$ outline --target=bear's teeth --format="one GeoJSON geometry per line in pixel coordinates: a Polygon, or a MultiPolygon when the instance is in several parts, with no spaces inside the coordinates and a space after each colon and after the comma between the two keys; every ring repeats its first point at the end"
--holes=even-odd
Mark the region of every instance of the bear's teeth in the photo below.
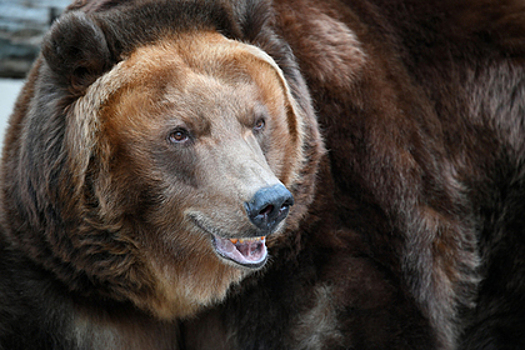
{"type": "Polygon", "coordinates": [[[241,244],[245,243],[247,241],[255,241],[260,240],[258,241],[263,241],[265,240],[265,236],[261,236],[261,237],[252,238],[238,239],[229,239],[233,244],[237,244],[239,242],[241,244]]]}

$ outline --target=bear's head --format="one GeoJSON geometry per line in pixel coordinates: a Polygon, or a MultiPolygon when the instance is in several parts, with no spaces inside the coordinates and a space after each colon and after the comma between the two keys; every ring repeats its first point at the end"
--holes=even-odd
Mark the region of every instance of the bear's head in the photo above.
{"type": "MultiPolygon", "coordinates": [[[[221,9],[196,10],[176,7],[182,2],[167,2],[99,14],[68,13],[53,26],[43,45],[43,57],[35,67],[11,123],[4,153],[3,169],[4,225],[11,241],[32,260],[54,275],[74,293],[131,302],[161,318],[171,318],[190,314],[200,307],[223,298],[231,285],[264,265],[268,259],[267,242],[290,227],[295,227],[311,201],[315,171],[322,147],[306,91],[298,73],[290,79],[270,55],[257,46],[224,34],[236,29],[220,30],[228,11],[218,15],[221,9]]],[[[293,61],[286,69],[294,71],[293,61]]]]}

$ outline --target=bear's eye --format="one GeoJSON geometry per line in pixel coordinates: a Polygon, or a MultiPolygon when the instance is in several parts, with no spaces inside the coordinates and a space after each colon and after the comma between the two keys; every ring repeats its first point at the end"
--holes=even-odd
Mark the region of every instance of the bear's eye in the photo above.
{"type": "Polygon", "coordinates": [[[257,132],[258,132],[262,131],[265,127],[266,123],[264,119],[263,118],[259,118],[254,125],[253,130],[257,132]]]}
{"type": "Polygon", "coordinates": [[[169,141],[174,144],[179,144],[184,143],[188,141],[190,137],[188,131],[184,129],[178,129],[174,131],[169,135],[169,141]]]}

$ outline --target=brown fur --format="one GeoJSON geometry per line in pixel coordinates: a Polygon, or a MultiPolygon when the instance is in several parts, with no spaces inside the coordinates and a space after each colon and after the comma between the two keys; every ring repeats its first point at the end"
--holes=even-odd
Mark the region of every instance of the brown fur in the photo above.
{"type": "Polygon", "coordinates": [[[157,348],[216,349],[519,349],[525,347],[525,292],[523,258],[524,136],[524,7],[515,1],[309,0],[184,1],[152,0],[80,0],[51,32],[12,117],[3,160],[3,232],[0,277],[14,283],[14,291],[0,287],[0,300],[8,300],[0,309],[13,322],[0,322],[0,344],[15,344],[20,321],[36,306],[27,295],[28,285],[35,282],[58,311],[47,317],[51,306],[33,313],[31,325],[44,321],[51,326],[28,328],[60,341],[62,348],[101,348],[103,343],[140,347],[158,334],[157,348]],[[267,240],[272,260],[260,273],[250,274],[216,257],[208,233],[234,238],[257,235],[241,207],[259,187],[282,181],[296,199],[287,221],[267,240]],[[192,137],[185,146],[169,144],[170,133],[182,127],[192,130],[192,137]],[[261,115],[267,116],[266,134],[258,134],[252,126],[261,115]],[[172,320],[190,315],[195,316],[176,325],[172,320]],[[71,328],[59,326],[74,318],[71,328]]]}
{"type": "MultiPolygon", "coordinates": [[[[61,336],[71,339],[73,348],[103,348],[105,342],[116,348],[140,348],[154,336],[144,334],[153,326],[152,334],[169,332],[173,320],[193,314],[204,307],[223,299],[231,285],[237,283],[251,272],[219,257],[212,245],[212,234],[227,238],[243,239],[262,235],[248,218],[244,206],[259,189],[282,183],[292,189],[301,181],[304,165],[316,168],[316,160],[306,160],[305,147],[320,148],[306,137],[319,137],[305,130],[307,122],[315,130],[314,115],[298,106],[280,68],[269,55],[256,47],[231,40],[210,30],[173,33],[160,24],[156,35],[122,49],[122,58],[111,66],[111,36],[100,42],[80,41],[74,36],[104,35],[94,21],[81,14],[72,14],[55,25],[43,46],[43,58],[36,66],[13,117],[4,153],[4,245],[17,257],[22,256],[54,276],[45,282],[64,286],[68,301],[62,300],[74,322],[68,330],[61,330],[61,336]],[[192,130],[188,142],[182,145],[174,144],[170,138],[173,130],[192,130]],[[264,130],[255,132],[252,128],[261,117],[265,119],[264,130]],[[40,133],[41,139],[33,144],[24,143],[24,139],[40,133]],[[134,319],[145,326],[134,326],[124,318],[134,319]],[[71,52],[72,57],[60,56],[60,52],[71,52]]],[[[177,345],[171,335],[157,345],[159,349],[177,345]]],[[[295,190],[299,199],[314,189],[295,190]]],[[[289,218],[296,223],[301,214],[300,209],[289,218]]],[[[10,279],[8,264],[4,276],[10,279]]],[[[43,336],[57,337],[50,331],[43,336]]],[[[281,223],[274,234],[286,226],[281,223]]],[[[33,346],[21,341],[20,346],[33,346]]]]}

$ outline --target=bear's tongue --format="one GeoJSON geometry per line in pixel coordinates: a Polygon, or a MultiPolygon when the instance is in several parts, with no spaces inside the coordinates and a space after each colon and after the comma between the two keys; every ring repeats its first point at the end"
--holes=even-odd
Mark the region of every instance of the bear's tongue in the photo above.
{"type": "Polygon", "coordinates": [[[265,237],[252,238],[248,239],[225,239],[215,236],[214,235],[216,249],[218,253],[227,258],[242,265],[249,266],[259,265],[264,262],[267,256],[267,250],[265,244],[265,237]]]}

